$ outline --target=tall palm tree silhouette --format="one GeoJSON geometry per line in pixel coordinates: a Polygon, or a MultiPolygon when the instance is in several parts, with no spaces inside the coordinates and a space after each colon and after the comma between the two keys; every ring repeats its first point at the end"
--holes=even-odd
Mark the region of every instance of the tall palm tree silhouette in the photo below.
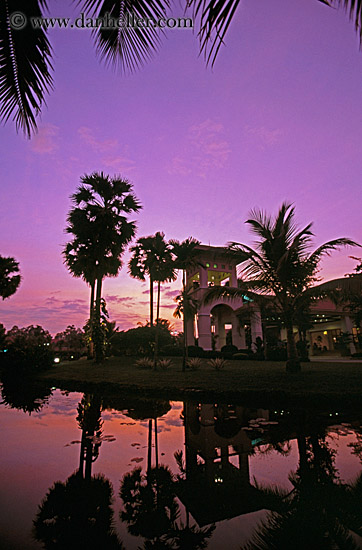
{"type": "Polygon", "coordinates": [[[122,265],[121,259],[126,247],[135,236],[136,226],[135,221],[128,221],[128,215],[142,208],[132,191],[134,187],[128,180],[117,176],[112,178],[106,174],[94,172],[81,178],[81,184],[71,197],[73,206],[67,217],[68,225],[65,231],[73,235],[73,239],[69,247],[64,250],[65,258],[73,272],[77,277],[83,267],[83,278],[92,286],[96,281],[96,292],[92,328],[95,335],[95,353],[97,362],[102,361],[104,352],[100,332],[102,288],[103,279],[107,276],[117,276],[122,265]],[[71,261],[68,261],[73,250],[71,261]]]}
{"type": "Polygon", "coordinates": [[[178,306],[174,312],[174,316],[180,318],[182,314],[183,324],[184,341],[183,352],[183,359],[182,370],[185,371],[188,354],[187,329],[187,321],[194,318],[196,305],[187,291],[191,289],[186,289],[186,274],[187,270],[197,266],[202,266],[201,262],[197,258],[198,253],[197,246],[201,243],[192,237],[189,237],[183,241],[171,240],[170,243],[175,259],[174,259],[176,268],[182,271],[182,292],[176,299],[178,302],[178,306]]]}

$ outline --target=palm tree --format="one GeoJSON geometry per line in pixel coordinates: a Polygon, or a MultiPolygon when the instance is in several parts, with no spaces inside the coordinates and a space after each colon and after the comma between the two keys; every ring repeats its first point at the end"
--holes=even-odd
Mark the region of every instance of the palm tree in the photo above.
{"type": "Polygon", "coordinates": [[[161,283],[175,280],[176,276],[170,245],[165,240],[165,236],[163,232],[156,232],[155,235],[140,238],[131,250],[134,253],[129,262],[129,271],[132,277],[144,281],[147,275],[150,281],[150,325],[153,326],[153,283],[157,282],[156,330],[155,343],[155,368],[157,364],[158,346],[159,331],[158,327],[160,316],[160,307],[161,283]]]}
{"type": "Polygon", "coordinates": [[[83,244],[76,239],[74,239],[65,245],[62,253],[64,258],[64,263],[72,275],[77,278],[81,278],[89,285],[91,290],[90,297],[90,318],[91,320],[94,308],[95,285],[96,281],[96,269],[95,260],[92,256],[90,245],[83,244]]]}
{"type": "Polygon", "coordinates": [[[183,320],[183,330],[184,334],[183,343],[183,356],[182,371],[185,371],[188,358],[187,326],[187,321],[194,320],[196,313],[197,313],[198,303],[192,296],[192,289],[184,289],[180,294],[176,296],[175,301],[177,302],[177,306],[173,314],[174,317],[179,319],[182,318],[183,320]]]}
{"type": "Polygon", "coordinates": [[[267,519],[259,524],[251,539],[241,550],[283,550],[291,547],[302,550],[306,548],[356,550],[359,546],[351,535],[352,530],[361,536],[361,507],[362,475],[360,474],[354,482],[347,485],[339,480],[334,463],[335,453],[328,445],[324,435],[315,431],[306,438],[304,433],[298,433],[299,468],[288,476],[293,486],[292,491],[286,491],[277,487],[269,488],[257,487],[260,491],[273,500],[274,511],[269,513],[267,519]]]}
{"type": "Polygon", "coordinates": [[[182,294],[175,299],[179,302],[179,304],[174,313],[174,317],[181,317],[182,313],[183,323],[184,341],[182,370],[185,371],[188,353],[186,321],[194,317],[195,313],[195,308],[191,298],[187,293],[186,284],[186,274],[187,270],[202,265],[197,259],[198,254],[197,247],[200,243],[200,242],[192,237],[189,237],[183,241],[171,240],[170,243],[175,258],[174,260],[176,268],[182,270],[182,294]]]}
{"type": "MultiPolygon", "coordinates": [[[[17,127],[30,137],[37,127],[36,119],[45,103],[45,97],[52,87],[52,49],[48,40],[46,29],[34,28],[27,23],[31,17],[40,18],[48,9],[48,0],[17,0],[16,5],[8,0],[3,0],[0,4],[0,119],[5,122],[11,117],[17,127]],[[19,13],[25,17],[20,19],[13,15],[19,13]],[[25,23],[20,31],[18,24],[25,23]]],[[[150,25],[139,27],[130,24],[119,28],[115,25],[112,29],[100,26],[94,30],[93,35],[97,51],[107,65],[114,65],[124,72],[131,72],[140,67],[150,60],[160,45],[163,30],[150,25]]],[[[185,8],[193,13],[199,24],[198,32],[200,51],[210,63],[214,63],[225,36],[239,5],[240,0],[186,0],[185,8]]],[[[105,17],[107,13],[116,20],[122,18],[126,21],[151,19],[158,20],[166,15],[170,7],[169,0],[136,0],[132,2],[117,0],[111,4],[106,0],[79,0],[80,11],[91,17],[105,17]]],[[[348,12],[362,43],[362,0],[316,0],[330,7],[342,7],[348,12]]]]}
{"type": "Polygon", "coordinates": [[[154,279],[157,283],[157,296],[156,319],[155,351],[154,354],[154,368],[157,369],[158,353],[158,347],[160,326],[160,309],[161,287],[161,283],[174,281],[177,277],[173,262],[170,246],[164,239],[164,233],[157,232],[155,236],[154,245],[154,254],[153,275],[154,279]]]}
{"type": "Polygon", "coordinates": [[[287,332],[287,345],[288,359],[286,367],[288,371],[300,371],[300,363],[297,353],[293,329],[297,312],[302,306],[304,310],[306,297],[311,298],[319,293],[318,288],[313,290],[312,286],[317,280],[316,275],[320,261],[324,256],[341,247],[360,245],[347,238],[341,238],[329,241],[321,245],[313,253],[309,252],[313,234],[311,230],[312,223],[301,229],[295,224],[295,208],[290,204],[284,202],[274,220],[263,211],[255,210],[251,212],[251,218],[246,222],[258,239],[254,249],[247,245],[234,242],[229,245],[230,251],[234,253],[244,267],[246,281],[240,284],[240,288],[234,289],[227,287],[215,287],[208,292],[205,299],[210,302],[217,296],[233,297],[245,295],[251,289],[260,293],[259,300],[265,295],[269,298],[273,295],[274,303],[279,312],[287,332]]]}
{"type": "Polygon", "coordinates": [[[4,257],[0,256],[0,295],[2,298],[4,300],[9,297],[15,293],[19,286],[21,281],[21,277],[19,273],[19,264],[14,258],[10,257],[4,257]]]}
{"type": "Polygon", "coordinates": [[[74,472],[64,483],[57,481],[50,487],[40,505],[33,523],[33,533],[36,540],[42,543],[45,549],[86,548],[90,550],[101,548],[107,550],[124,550],[124,546],[118,538],[113,526],[114,514],[112,507],[113,488],[111,483],[104,475],[98,474],[84,479],[78,472],[74,472]]]}
{"type": "Polygon", "coordinates": [[[154,279],[155,273],[154,266],[156,259],[156,257],[154,245],[156,236],[141,237],[134,246],[130,249],[133,254],[129,262],[129,272],[132,277],[142,281],[145,281],[147,275],[149,277],[150,293],[150,326],[153,326],[154,322],[153,305],[154,279]]]}
{"type": "MultiPolygon", "coordinates": [[[[96,332],[100,325],[101,313],[102,284],[105,276],[117,276],[122,265],[121,257],[126,247],[135,235],[136,225],[134,221],[129,221],[126,215],[140,210],[141,206],[132,191],[133,187],[129,181],[118,176],[112,178],[102,173],[95,172],[90,175],[84,175],[81,179],[81,184],[71,198],[74,205],[67,217],[68,225],[65,231],[74,235],[73,243],[69,246],[79,254],[71,265],[78,270],[81,262],[83,269],[83,278],[89,282],[96,281],[96,293],[92,327],[96,332]],[[89,254],[88,260],[83,259],[89,254]]],[[[99,337],[97,338],[96,347],[96,362],[102,360],[103,352],[99,337]]]]}

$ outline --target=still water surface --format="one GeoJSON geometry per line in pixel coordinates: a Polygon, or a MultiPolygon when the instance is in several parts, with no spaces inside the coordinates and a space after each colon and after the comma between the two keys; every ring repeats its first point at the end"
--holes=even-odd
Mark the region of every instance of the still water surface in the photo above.
{"type": "Polygon", "coordinates": [[[183,548],[238,549],[249,542],[257,525],[266,520],[273,509],[283,520],[276,535],[281,540],[298,524],[304,537],[303,526],[312,533],[312,541],[289,547],[320,548],[319,540],[333,539],[333,530],[338,522],[345,537],[351,536],[356,547],[360,547],[362,482],[356,492],[353,483],[361,472],[362,450],[362,415],[331,411],[316,414],[306,411],[269,410],[230,404],[128,399],[62,392],[54,388],[49,396],[14,397],[14,393],[4,388],[0,414],[2,446],[0,462],[0,549],[69,548],[183,548]],[[266,487],[278,488],[278,493],[265,491],[266,487]]]}

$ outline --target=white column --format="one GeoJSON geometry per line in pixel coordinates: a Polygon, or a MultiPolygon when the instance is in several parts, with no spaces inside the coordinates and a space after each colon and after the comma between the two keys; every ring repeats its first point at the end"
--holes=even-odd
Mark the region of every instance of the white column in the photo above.
{"type": "MultiPolygon", "coordinates": [[[[342,320],[342,323],[343,331],[346,332],[350,333],[352,338],[353,328],[353,323],[350,317],[346,315],[342,320]]],[[[356,350],[355,345],[353,341],[349,344],[349,349],[351,353],[352,354],[356,353],[356,350]]]]}
{"type": "Polygon", "coordinates": [[[231,281],[230,283],[232,287],[237,288],[238,284],[237,279],[237,273],[236,266],[233,266],[231,272],[231,281]]]}
{"type": "Polygon", "coordinates": [[[211,330],[210,315],[205,313],[200,313],[199,311],[197,320],[198,322],[198,345],[205,350],[212,350],[211,330]]]}
{"type": "Polygon", "coordinates": [[[239,320],[235,314],[233,312],[232,319],[232,343],[239,349],[245,348],[245,330],[241,329],[239,320]],[[243,331],[243,335],[242,333],[241,331],[243,331]]]}
{"type": "Polygon", "coordinates": [[[200,267],[199,274],[200,272],[200,288],[207,288],[208,286],[208,273],[207,268],[200,267]]]}
{"type": "Polygon", "coordinates": [[[263,332],[262,327],[260,310],[256,307],[254,305],[254,307],[251,312],[251,316],[250,320],[251,324],[251,342],[252,340],[251,346],[253,351],[257,350],[256,349],[255,342],[256,342],[256,338],[259,337],[263,340],[263,332]]]}
{"type": "Polygon", "coordinates": [[[194,319],[188,319],[186,322],[187,341],[187,345],[190,346],[190,345],[194,346],[195,345],[194,328],[194,319]]]}

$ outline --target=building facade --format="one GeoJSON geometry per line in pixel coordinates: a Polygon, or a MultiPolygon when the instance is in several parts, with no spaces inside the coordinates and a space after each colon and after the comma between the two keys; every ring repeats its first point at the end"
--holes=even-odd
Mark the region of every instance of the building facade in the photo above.
{"type": "MultiPolygon", "coordinates": [[[[232,344],[239,349],[250,347],[255,350],[258,336],[263,341],[270,339],[282,343],[286,340],[286,332],[278,320],[263,317],[257,304],[246,297],[240,298],[220,298],[205,304],[204,299],[211,286],[228,286],[236,288],[238,286],[237,259],[232,256],[227,248],[203,245],[198,245],[199,254],[197,259],[200,265],[188,271],[186,279],[191,298],[197,302],[197,312],[195,319],[187,320],[187,339],[189,346],[196,343],[205,350],[219,350],[227,344],[232,344]]],[[[350,312],[342,305],[336,306],[329,298],[313,303],[311,325],[307,332],[310,355],[328,354],[333,355],[353,354],[360,349],[361,329],[355,327],[350,312]]],[[[295,339],[299,339],[299,332],[295,327],[295,339]]]]}

